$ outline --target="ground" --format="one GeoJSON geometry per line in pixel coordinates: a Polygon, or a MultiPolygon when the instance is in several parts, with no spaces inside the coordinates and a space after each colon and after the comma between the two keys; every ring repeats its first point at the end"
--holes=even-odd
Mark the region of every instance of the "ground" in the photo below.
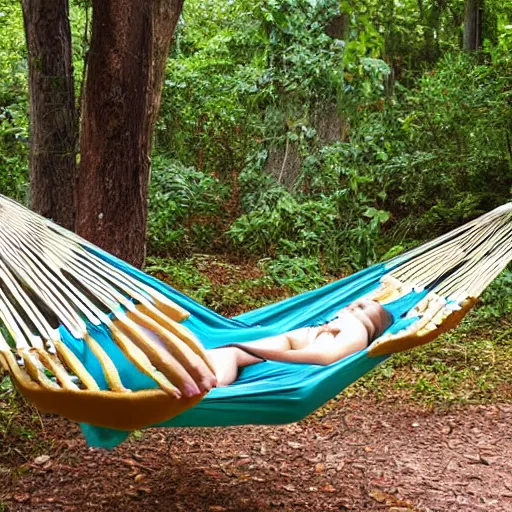
{"type": "Polygon", "coordinates": [[[275,510],[294,511],[363,510],[397,512],[416,511],[512,511],[512,440],[510,434],[512,404],[454,406],[449,408],[429,408],[363,398],[345,398],[298,424],[273,427],[257,426],[205,429],[153,429],[138,433],[129,441],[112,451],[87,448],[76,427],[62,419],[43,417],[42,453],[38,457],[30,458],[21,450],[0,462],[0,511],[119,511],[264,511],[275,510]]]}
{"type": "MultiPolygon", "coordinates": [[[[397,355],[349,387],[344,394],[298,424],[274,427],[254,426],[213,429],[153,429],[135,433],[130,440],[111,452],[87,448],[77,426],[58,418],[42,416],[14,396],[8,379],[0,380],[0,512],[77,511],[226,512],[309,511],[460,512],[512,512],[512,316],[487,305],[458,329],[423,348],[397,355]]],[[[258,265],[202,255],[183,262],[153,260],[153,273],[229,317],[296,292],[275,283],[258,265]]],[[[492,297],[500,298],[503,292],[497,287],[492,297]]],[[[302,276],[293,275],[293,284],[302,276]]],[[[308,287],[320,284],[307,281],[308,287]]]]}

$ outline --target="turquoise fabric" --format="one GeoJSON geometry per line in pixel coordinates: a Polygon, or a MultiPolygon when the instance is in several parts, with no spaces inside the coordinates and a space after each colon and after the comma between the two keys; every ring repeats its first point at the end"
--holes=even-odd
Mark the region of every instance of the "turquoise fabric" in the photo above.
{"type": "MultiPolygon", "coordinates": [[[[220,426],[250,424],[282,424],[296,421],[308,415],[353,382],[383,361],[386,357],[370,358],[365,350],[331,365],[324,366],[283,363],[267,361],[243,369],[237,381],[228,387],[213,389],[197,406],[158,426],[170,427],[187,426],[220,426]]],[[[228,320],[170,287],[100,250],[85,248],[134,277],[155,288],[191,313],[190,318],[183,322],[200,340],[207,349],[235,342],[239,343],[277,334],[304,326],[321,324],[333,319],[339,309],[378,287],[380,278],[396,265],[392,262],[376,265],[339,281],[228,320]]],[[[158,387],[152,379],[144,375],[128,360],[111,339],[105,327],[90,326],[91,331],[115,363],[125,386],[133,390],[147,389],[158,387]]],[[[62,328],[63,340],[80,359],[102,387],[106,389],[106,383],[98,361],[85,344],[62,328]]],[[[122,442],[130,433],[83,424],[82,430],[89,445],[111,448],[122,442]]],[[[395,320],[389,331],[396,332],[414,321],[404,316],[427,292],[414,292],[387,306],[395,320]]]]}

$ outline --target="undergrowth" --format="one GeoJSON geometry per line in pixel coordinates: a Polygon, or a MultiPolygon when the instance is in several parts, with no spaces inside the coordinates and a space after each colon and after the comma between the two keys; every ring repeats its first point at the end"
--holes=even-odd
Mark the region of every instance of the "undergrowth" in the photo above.
{"type": "Polygon", "coordinates": [[[43,419],[37,410],[20,396],[11,383],[9,378],[0,374],[0,473],[4,462],[11,465],[13,460],[18,460],[22,463],[33,460],[33,458],[48,451],[52,443],[51,439],[46,438],[43,434],[45,429],[43,419]]]}

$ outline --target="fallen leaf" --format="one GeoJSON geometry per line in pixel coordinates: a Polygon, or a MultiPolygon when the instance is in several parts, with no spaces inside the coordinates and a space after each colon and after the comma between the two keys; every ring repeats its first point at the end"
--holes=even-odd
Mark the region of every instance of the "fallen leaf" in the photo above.
{"type": "Polygon", "coordinates": [[[441,431],[444,435],[450,435],[453,430],[452,426],[448,424],[449,425],[444,426],[441,431]]]}
{"type": "Polygon", "coordinates": [[[135,483],[139,483],[146,479],[146,476],[147,475],[139,473],[141,474],[137,474],[134,479],[135,483]]]}
{"type": "Polygon", "coordinates": [[[479,454],[469,453],[463,454],[463,455],[468,461],[468,463],[472,463],[474,464],[479,463],[481,462],[481,458],[479,454]]]}
{"type": "Polygon", "coordinates": [[[370,490],[369,494],[374,500],[380,503],[384,503],[388,499],[388,495],[385,493],[377,489],[375,489],[371,491],[370,490]]]}
{"type": "Polygon", "coordinates": [[[34,460],[34,463],[41,466],[45,464],[49,461],[51,457],[47,455],[41,455],[34,460]]]}
{"type": "Polygon", "coordinates": [[[218,471],[206,469],[203,471],[206,476],[209,476],[215,478],[221,478],[223,477],[222,473],[221,473],[218,471]]]}
{"type": "Polygon", "coordinates": [[[321,488],[320,489],[321,492],[327,492],[331,493],[336,492],[336,488],[331,485],[331,484],[327,484],[321,488]]]}
{"type": "Polygon", "coordinates": [[[14,500],[19,503],[23,503],[29,500],[30,499],[30,495],[27,493],[23,493],[25,494],[18,494],[14,495],[14,500]]]}
{"type": "Polygon", "coordinates": [[[304,446],[303,444],[295,442],[289,442],[287,443],[291,448],[298,449],[303,448],[304,446]]]}
{"type": "Polygon", "coordinates": [[[315,471],[316,473],[320,473],[324,472],[325,468],[325,465],[322,463],[317,463],[315,466],[315,471]]]}
{"type": "Polygon", "coordinates": [[[288,485],[283,485],[283,488],[287,491],[291,492],[295,492],[296,490],[295,486],[294,486],[290,484],[288,485]]]}

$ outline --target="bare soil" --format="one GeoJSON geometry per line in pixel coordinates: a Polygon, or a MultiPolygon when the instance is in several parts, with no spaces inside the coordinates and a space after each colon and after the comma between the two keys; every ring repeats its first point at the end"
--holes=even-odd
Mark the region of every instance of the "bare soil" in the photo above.
{"type": "Polygon", "coordinates": [[[78,427],[60,419],[43,417],[44,431],[33,443],[43,444],[45,452],[36,457],[21,450],[12,450],[9,458],[0,460],[0,511],[195,511],[226,512],[231,511],[264,512],[273,510],[292,511],[440,511],[475,512],[512,511],[512,404],[502,404],[429,409],[398,402],[377,402],[372,399],[346,398],[336,402],[299,424],[274,427],[258,426],[206,429],[152,429],[135,436],[113,451],[88,448],[79,433],[78,427]]]}

